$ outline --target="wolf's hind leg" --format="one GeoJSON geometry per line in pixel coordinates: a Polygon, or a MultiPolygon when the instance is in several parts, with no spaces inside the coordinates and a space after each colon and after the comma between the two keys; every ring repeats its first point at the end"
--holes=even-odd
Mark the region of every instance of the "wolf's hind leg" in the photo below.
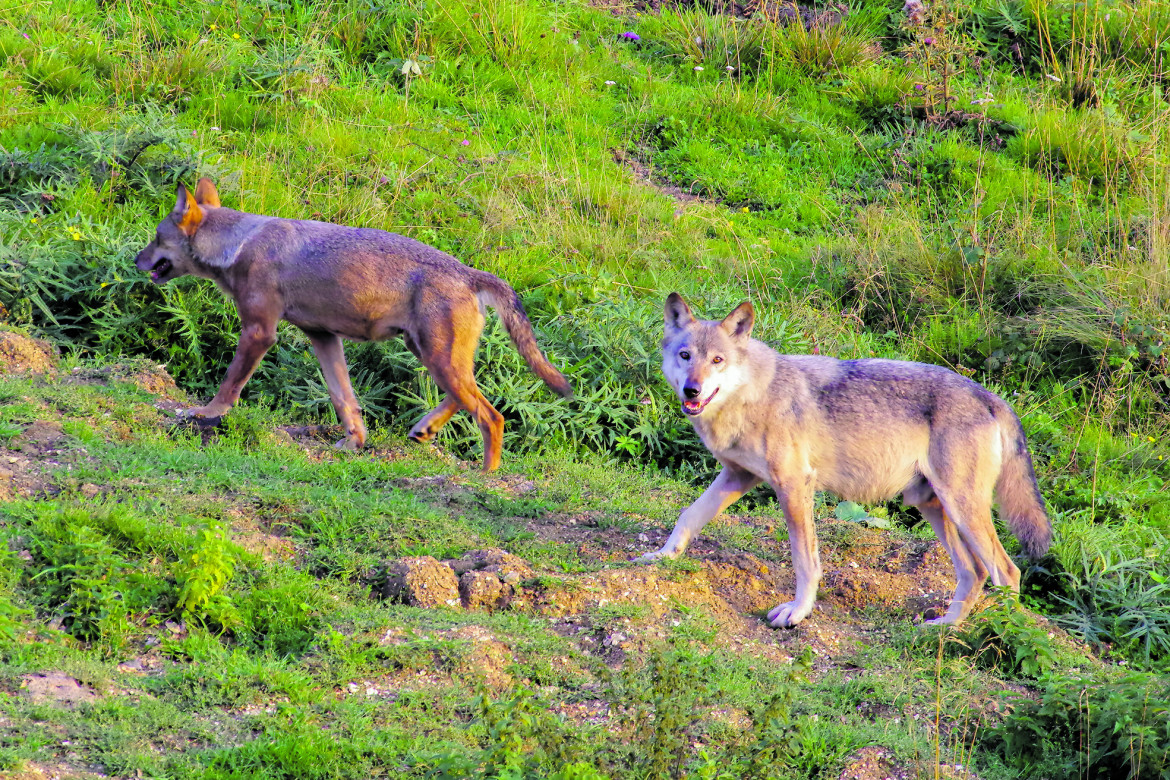
{"type": "Polygon", "coordinates": [[[649,563],[662,558],[674,559],[684,552],[695,535],[713,518],[762,481],[754,475],[735,466],[725,465],[715,480],[699,498],[682,513],[667,541],[659,551],[644,554],[636,560],[643,563],[649,563]]]}
{"type": "Polygon", "coordinates": [[[973,555],[959,534],[956,526],[947,516],[939,499],[932,495],[930,499],[922,503],[918,503],[917,507],[930,524],[937,537],[950,556],[955,570],[957,586],[948,610],[943,616],[925,622],[932,625],[955,624],[965,619],[978,599],[988,573],[984,565],[973,555]]]}
{"type": "Polygon", "coordinates": [[[446,318],[436,318],[426,331],[411,334],[420,358],[437,384],[447,395],[443,402],[411,429],[425,435],[424,422],[429,427],[446,422],[458,408],[466,409],[476,421],[481,431],[484,451],[483,470],[488,473],[499,468],[501,461],[504,418],[479,391],[474,374],[474,356],[485,320],[474,298],[466,301],[429,301],[428,306],[447,305],[446,318]]]}
{"type": "Polygon", "coordinates": [[[996,534],[991,511],[991,484],[981,485],[972,480],[969,485],[941,489],[935,482],[935,491],[947,516],[953,523],[971,555],[981,563],[995,586],[1008,587],[1018,593],[1020,584],[1020,571],[1010,558],[996,534]]]}
{"type": "Polygon", "coordinates": [[[460,408],[459,402],[452,395],[446,395],[438,407],[428,413],[415,424],[408,434],[409,438],[422,443],[431,442],[442,428],[460,408]]]}

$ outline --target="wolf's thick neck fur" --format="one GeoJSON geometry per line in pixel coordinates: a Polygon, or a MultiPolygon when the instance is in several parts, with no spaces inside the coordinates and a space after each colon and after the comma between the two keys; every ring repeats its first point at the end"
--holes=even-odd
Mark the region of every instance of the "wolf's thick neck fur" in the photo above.
{"type": "Polygon", "coordinates": [[[214,270],[230,268],[237,261],[242,247],[263,228],[277,219],[273,217],[242,212],[222,207],[207,209],[205,220],[214,229],[198,231],[191,239],[192,255],[200,265],[205,266],[209,272],[206,277],[218,282],[222,278],[214,270]],[[243,227],[245,232],[240,233],[235,230],[228,230],[229,227],[243,227]],[[231,240],[224,240],[231,236],[231,240]]]}

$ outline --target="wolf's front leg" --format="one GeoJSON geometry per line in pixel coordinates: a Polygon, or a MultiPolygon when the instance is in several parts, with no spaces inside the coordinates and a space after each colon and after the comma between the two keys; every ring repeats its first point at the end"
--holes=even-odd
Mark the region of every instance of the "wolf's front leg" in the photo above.
{"type": "Polygon", "coordinates": [[[811,613],[822,572],[815,527],[812,514],[813,487],[811,474],[804,478],[793,480],[799,484],[791,488],[775,482],[777,495],[785,515],[796,576],[796,593],[793,600],[777,606],[768,612],[767,618],[771,626],[779,628],[795,626],[811,613]]]}
{"type": "Polygon", "coordinates": [[[645,564],[663,558],[675,559],[684,552],[695,535],[713,518],[762,481],[749,472],[732,465],[725,466],[710,487],[689,507],[681,515],[669,538],[660,550],[642,555],[636,560],[645,564]]]}
{"type": "Polygon", "coordinates": [[[216,395],[206,406],[187,409],[180,412],[180,417],[210,420],[220,417],[232,408],[238,400],[244,386],[253,373],[264,354],[276,342],[276,319],[269,322],[258,322],[246,323],[242,331],[235,355],[216,395]]]}

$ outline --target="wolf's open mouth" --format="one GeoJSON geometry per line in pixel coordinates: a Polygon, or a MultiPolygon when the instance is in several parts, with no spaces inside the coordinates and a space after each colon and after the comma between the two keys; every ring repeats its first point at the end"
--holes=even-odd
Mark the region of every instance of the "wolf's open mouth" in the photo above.
{"type": "Polygon", "coordinates": [[[720,388],[716,388],[706,399],[687,399],[682,401],[682,408],[685,414],[693,416],[701,413],[706,406],[715,396],[718,392],[720,388]]]}
{"type": "Polygon", "coordinates": [[[165,276],[173,268],[171,261],[167,258],[164,257],[157,262],[152,268],[150,274],[152,280],[157,282],[160,277],[165,276]]]}

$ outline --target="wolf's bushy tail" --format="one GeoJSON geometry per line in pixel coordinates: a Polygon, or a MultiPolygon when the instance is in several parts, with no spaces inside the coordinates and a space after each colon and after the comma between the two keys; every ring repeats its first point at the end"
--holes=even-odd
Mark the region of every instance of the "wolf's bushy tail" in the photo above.
{"type": "Polygon", "coordinates": [[[534,373],[559,395],[567,398],[572,397],[573,391],[567,379],[550,363],[537,345],[534,333],[517,293],[504,281],[486,272],[477,272],[473,282],[473,287],[481,301],[494,308],[503,322],[515,347],[534,373]]]}
{"type": "Polygon", "coordinates": [[[1046,553],[1052,541],[1052,530],[1039,489],[1022,427],[1016,415],[1011,412],[1011,423],[1001,423],[1001,433],[1003,444],[1003,462],[996,486],[996,493],[1001,515],[1014,535],[1018,538],[1025,554],[1032,559],[1038,559],[1046,553]]]}

